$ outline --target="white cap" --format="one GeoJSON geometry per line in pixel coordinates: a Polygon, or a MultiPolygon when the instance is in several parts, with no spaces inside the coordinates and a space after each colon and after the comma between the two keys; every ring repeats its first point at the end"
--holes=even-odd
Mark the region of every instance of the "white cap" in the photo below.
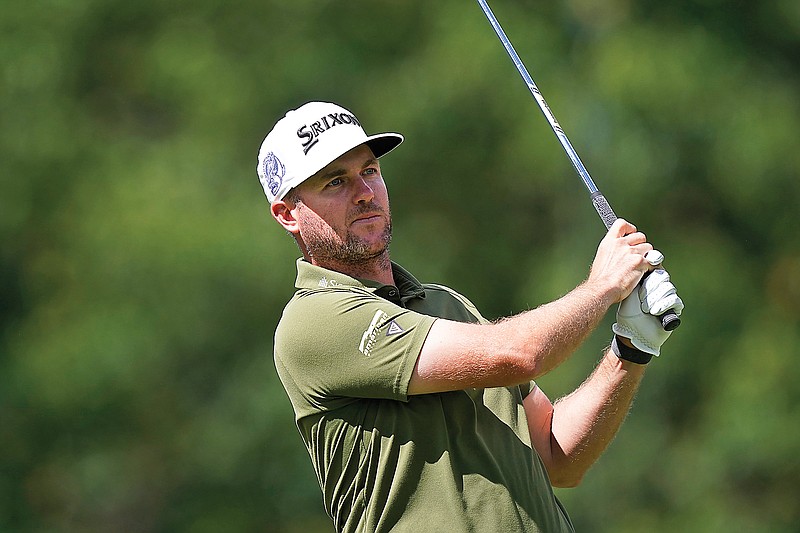
{"type": "Polygon", "coordinates": [[[288,111],[283,119],[278,121],[261,144],[258,156],[257,172],[264,191],[270,203],[280,200],[292,189],[353,148],[366,143],[378,159],[399,145],[404,137],[397,133],[386,133],[368,136],[355,116],[347,110],[333,103],[321,102],[309,102],[295,110],[288,111]]]}

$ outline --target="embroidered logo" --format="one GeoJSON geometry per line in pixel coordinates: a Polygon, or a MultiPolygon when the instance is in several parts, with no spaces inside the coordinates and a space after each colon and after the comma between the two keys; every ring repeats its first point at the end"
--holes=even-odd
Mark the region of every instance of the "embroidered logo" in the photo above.
{"type": "Polygon", "coordinates": [[[390,320],[389,326],[387,330],[386,336],[392,336],[403,332],[404,330],[399,325],[396,321],[392,320],[391,322],[390,320]]]}
{"type": "Polygon", "coordinates": [[[273,152],[268,152],[265,157],[262,164],[262,174],[260,178],[262,185],[265,189],[270,191],[272,195],[276,195],[281,185],[286,172],[285,166],[273,152]]]}
{"type": "Polygon", "coordinates": [[[301,141],[303,152],[307,155],[310,150],[316,145],[319,140],[319,136],[330,129],[338,125],[353,125],[361,127],[359,122],[354,115],[346,113],[331,113],[327,115],[320,117],[320,119],[310,124],[306,124],[300,127],[297,131],[297,136],[301,141]]]}
{"type": "Polygon", "coordinates": [[[381,310],[377,310],[374,315],[369,325],[363,334],[359,346],[359,351],[366,356],[370,357],[378,336],[378,332],[384,322],[388,319],[388,315],[381,310]]]}

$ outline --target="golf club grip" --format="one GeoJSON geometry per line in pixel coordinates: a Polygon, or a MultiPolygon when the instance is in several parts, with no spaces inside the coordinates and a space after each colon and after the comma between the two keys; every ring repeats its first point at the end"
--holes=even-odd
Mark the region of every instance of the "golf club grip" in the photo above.
{"type": "MultiPolygon", "coordinates": [[[[591,200],[596,210],[606,227],[608,230],[617,218],[609,203],[599,190],[591,194],[591,200]]],[[[680,325],[681,321],[679,316],[671,309],[658,316],[665,331],[672,331],[680,325]]]]}
{"type": "Polygon", "coordinates": [[[591,193],[591,200],[598,214],[605,225],[607,230],[611,227],[618,217],[616,215],[606,199],[599,190],[591,193]]]}

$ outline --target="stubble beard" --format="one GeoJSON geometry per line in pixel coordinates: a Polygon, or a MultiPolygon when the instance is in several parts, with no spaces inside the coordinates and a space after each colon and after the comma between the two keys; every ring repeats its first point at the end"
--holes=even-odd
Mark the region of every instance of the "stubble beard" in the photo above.
{"type": "Polygon", "coordinates": [[[348,229],[343,238],[328,224],[312,215],[305,219],[305,231],[301,231],[302,236],[307,252],[316,264],[329,267],[357,277],[366,276],[377,269],[381,270],[390,268],[389,247],[392,238],[391,215],[387,212],[387,223],[376,243],[371,243],[359,237],[348,229]]]}

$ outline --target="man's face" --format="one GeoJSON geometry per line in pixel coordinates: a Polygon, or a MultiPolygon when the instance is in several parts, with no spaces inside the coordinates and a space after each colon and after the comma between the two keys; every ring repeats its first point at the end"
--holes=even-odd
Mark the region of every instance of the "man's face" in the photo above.
{"type": "Polygon", "coordinates": [[[293,209],[298,222],[299,233],[314,263],[325,266],[354,265],[385,255],[388,260],[388,246],[391,239],[391,218],[387,190],[380,172],[379,163],[368,146],[360,145],[341,156],[296,188],[294,198],[299,199],[293,209]]]}

